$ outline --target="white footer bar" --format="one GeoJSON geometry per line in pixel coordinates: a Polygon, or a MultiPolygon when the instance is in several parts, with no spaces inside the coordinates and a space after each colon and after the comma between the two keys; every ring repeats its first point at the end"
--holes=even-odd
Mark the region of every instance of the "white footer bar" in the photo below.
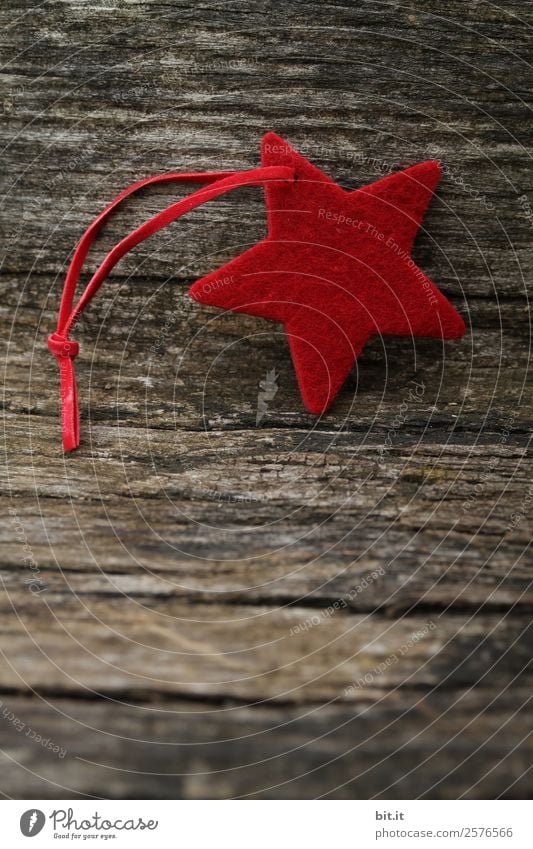
{"type": "Polygon", "coordinates": [[[36,848],[77,844],[87,846],[136,847],[221,849],[266,849],[301,846],[307,849],[341,847],[357,849],[399,847],[414,849],[470,847],[474,849],[531,849],[533,842],[529,820],[532,802],[524,801],[304,801],[201,801],[156,801],[150,800],[86,801],[8,800],[0,803],[1,831],[0,843],[7,848],[23,846],[36,848]]]}

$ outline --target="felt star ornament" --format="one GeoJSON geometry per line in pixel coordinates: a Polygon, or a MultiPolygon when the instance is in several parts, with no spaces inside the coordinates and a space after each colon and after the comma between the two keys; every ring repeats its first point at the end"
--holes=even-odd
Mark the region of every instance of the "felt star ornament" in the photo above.
{"type": "Polygon", "coordinates": [[[427,161],[354,192],[344,190],[272,132],[263,138],[261,167],[240,172],[170,172],[142,178],[121,191],[90,224],[75,247],[65,278],[55,331],[48,336],[48,348],[58,362],[60,373],[62,437],[65,452],[79,446],[79,408],[74,362],[80,347],[70,336],[79,319],[117,263],[141,242],[203,204],[243,186],[264,186],[266,194],[268,237],[221,269],[196,282],[190,292],[195,301],[280,322],[285,326],[304,404],[311,412],[319,414],[326,410],[337,394],[367,340],[373,333],[457,339],[466,331],[461,317],[412,260],[410,250],[441,173],[437,162],[427,161]],[[101,228],[118,207],[134,193],[160,183],[201,183],[201,188],[168,206],[123,237],[105,256],[76,302],[75,297],[85,260],[101,228]]]}
{"type": "Polygon", "coordinates": [[[278,136],[269,132],[262,141],[262,166],[288,166],[295,170],[293,181],[272,181],[265,185],[268,233],[265,239],[218,270],[197,281],[189,291],[192,298],[203,304],[269,319],[284,324],[303,402],[310,413],[321,414],[332,404],[370,335],[380,334],[456,339],[466,332],[462,317],[411,259],[411,248],[440,177],[439,162],[426,161],[355,191],[345,191],[278,136]]]}

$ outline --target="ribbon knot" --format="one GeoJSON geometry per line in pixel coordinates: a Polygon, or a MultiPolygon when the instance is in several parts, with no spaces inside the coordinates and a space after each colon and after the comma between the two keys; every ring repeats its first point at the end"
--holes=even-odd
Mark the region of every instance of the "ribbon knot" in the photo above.
{"type": "Polygon", "coordinates": [[[54,332],[48,336],[48,350],[57,358],[65,358],[74,359],[79,353],[79,344],[75,341],[69,339],[58,332],[54,332]]]}

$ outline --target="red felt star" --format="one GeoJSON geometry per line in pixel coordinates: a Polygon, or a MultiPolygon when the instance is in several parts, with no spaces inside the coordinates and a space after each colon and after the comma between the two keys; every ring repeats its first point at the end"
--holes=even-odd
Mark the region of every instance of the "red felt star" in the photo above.
{"type": "Polygon", "coordinates": [[[266,185],[268,237],[220,269],[197,281],[190,290],[191,297],[201,303],[284,323],[304,404],[310,412],[320,414],[330,406],[370,335],[385,334],[453,339],[464,335],[465,325],[459,314],[410,258],[412,245],[441,174],[437,161],[427,161],[352,192],[341,188],[276,135],[270,132],[262,140],[262,165],[285,165],[295,168],[295,182],[273,182],[266,185]]]}

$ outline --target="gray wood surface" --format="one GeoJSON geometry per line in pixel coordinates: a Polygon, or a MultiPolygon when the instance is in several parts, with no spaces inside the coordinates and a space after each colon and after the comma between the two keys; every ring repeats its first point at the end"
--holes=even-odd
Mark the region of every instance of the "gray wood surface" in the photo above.
{"type": "MultiPolygon", "coordinates": [[[[529,301],[533,195],[530,162],[531,14],[520,2],[293,2],[277,8],[266,2],[7,2],[0,7],[2,190],[2,265],[0,309],[6,456],[2,468],[0,547],[0,793],[13,798],[457,798],[531,797],[532,588],[533,418],[529,301]],[[441,158],[445,173],[415,246],[414,258],[463,314],[470,330],[460,342],[376,338],[368,345],[336,405],[319,420],[303,411],[282,329],[251,317],[220,314],[188,300],[187,285],[257,241],[266,230],[260,191],[248,188],[206,205],[143,244],[121,262],[75,330],[82,351],[76,363],[82,410],[82,446],[68,458],[60,451],[57,369],[44,344],[54,326],[66,263],[79,236],[102,206],[133,179],[170,170],[241,169],[257,164],[260,136],[269,129],[279,133],[345,187],[356,187],[425,158],[441,158]],[[279,389],[257,425],[259,384],[274,369],[279,389]]],[[[184,192],[166,187],[143,193],[112,219],[87,262],[87,274],[126,232],[184,192]]]]}

